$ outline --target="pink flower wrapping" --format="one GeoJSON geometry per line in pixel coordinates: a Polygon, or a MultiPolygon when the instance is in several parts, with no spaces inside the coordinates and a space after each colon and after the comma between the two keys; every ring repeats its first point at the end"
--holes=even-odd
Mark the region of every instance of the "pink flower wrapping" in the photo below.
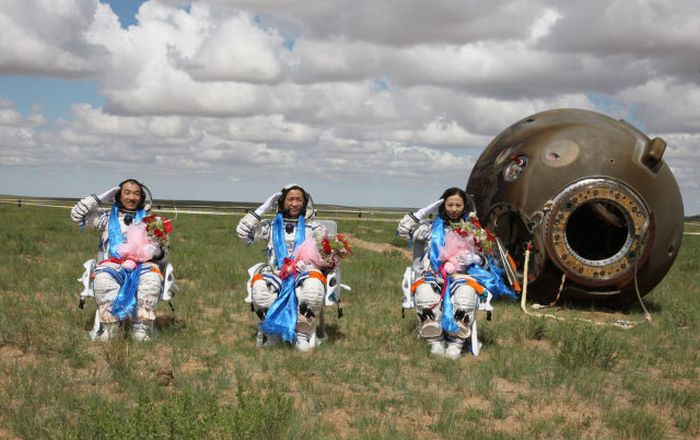
{"type": "Polygon", "coordinates": [[[133,270],[137,263],[142,263],[151,260],[157,251],[157,247],[149,237],[147,232],[145,223],[137,223],[129,226],[126,233],[126,241],[117,246],[116,250],[123,260],[122,266],[128,270],[133,270]]]}
{"type": "Polygon", "coordinates": [[[313,236],[309,236],[294,252],[294,258],[297,262],[301,262],[308,266],[310,264],[320,268],[324,266],[324,262],[318,250],[317,243],[313,236]]]}
{"type": "Polygon", "coordinates": [[[445,243],[440,253],[439,259],[444,262],[445,271],[450,274],[464,271],[470,264],[478,264],[482,261],[474,247],[474,235],[463,236],[451,230],[447,230],[445,238],[445,243]]]}
{"type": "Polygon", "coordinates": [[[294,251],[294,256],[297,266],[300,270],[308,270],[312,268],[331,271],[338,267],[340,261],[340,257],[346,255],[351,252],[349,244],[345,238],[340,234],[334,236],[326,234],[324,237],[309,237],[294,251]]]}

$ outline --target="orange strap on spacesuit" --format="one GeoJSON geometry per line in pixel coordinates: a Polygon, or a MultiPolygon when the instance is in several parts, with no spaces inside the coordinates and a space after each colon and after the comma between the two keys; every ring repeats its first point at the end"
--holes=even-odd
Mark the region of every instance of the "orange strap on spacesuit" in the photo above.
{"type": "Polygon", "coordinates": [[[326,285],[327,281],[326,277],[320,272],[314,271],[309,271],[308,274],[309,277],[318,279],[322,282],[324,286],[326,285]]]}
{"type": "Polygon", "coordinates": [[[162,273],[160,269],[157,265],[153,264],[154,265],[151,265],[150,271],[153,272],[157,273],[161,278],[162,279],[164,278],[162,273]]]}
{"type": "Polygon", "coordinates": [[[420,277],[411,285],[410,290],[411,294],[414,294],[418,286],[425,283],[425,281],[423,277],[420,277]]]}
{"type": "Polygon", "coordinates": [[[485,289],[485,288],[474,279],[470,277],[466,278],[465,279],[466,283],[476,291],[479,296],[482,296],[485,289]]]}
{"type": "Polygon", "coordinates": [[[250,286],[252,287],[255,282],[263,279],[264,278],[262,274],[260,273],[256,273],[252,278],[250,282],[250,286]]]}

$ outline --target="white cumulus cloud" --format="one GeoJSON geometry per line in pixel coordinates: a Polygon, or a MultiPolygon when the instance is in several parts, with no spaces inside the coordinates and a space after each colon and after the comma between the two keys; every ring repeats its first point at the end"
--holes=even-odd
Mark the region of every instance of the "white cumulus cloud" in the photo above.
{"type": "Polygon", "coordinates": [[[63,169],[80,179],[82,169],[96,170],[110,177],[130,170],[165,183],[172,197],[258,200],[290,180],[316,187],[318,201],[382,205],[419,205],[437,196],[445,186],[463,186],[480,152],[501,130],[528,115],[553,108],[572,107],[602,111],[634,123],[651,136],[663,136],[669,144],[665,157],[675,172],[690,212],[700,212],[696,172],[700,162],[697,146],[700,133],[700,44],[697,37],[700,6],[695,0],[595,0],[587,2],[562,2],[551,0],[432,0],[332,0],[323,2],[294,0],[144,0],[130,26],[124,27],[110,5],[94,0],[28,0],[0,3],[0,84],[5,76],[85,78],[95,81],[105,105],[71,101],[62,117],[52,119],[0,93],[0,167],[31,170],[63,169]]]}

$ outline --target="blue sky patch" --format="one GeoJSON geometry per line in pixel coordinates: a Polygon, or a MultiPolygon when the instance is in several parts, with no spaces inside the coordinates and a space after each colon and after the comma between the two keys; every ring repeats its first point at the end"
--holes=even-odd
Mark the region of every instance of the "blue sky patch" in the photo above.
{"type": "Polygon", "coordinates": [[[645,131],[645,126],[638,117],[639,110],[637,106],[622,103],[609,95],[594,93],[589,93],[585,95],[595,106],[598,111],[612,117],[619,117],[615,115],[623,114],[622,118],[642,131],[645,131]]]}
{"type": "Polygon", "coordinates": [[[381,92],[389,90],[391,86],[389,80],[387,79],[377,79],[373,81],[374,90],[377,92],[381,92]]]}
{"type": "Polygon", "coordinates": [[[118,15],[121,26],[125,29],[132,25],[136,24],[135,16],[139,8],[145,1],[143,0],[102,0],[101,2],[109,5],[114,13],[118,15]]]}
{"type": "Polygon", "coordinates": [[[42,114],[50,121],[54,121],[60,117],[67,119],[70,115],[70,106],[74,103],[88,103],[95,107],[103,106],[105,100],[99,92],[96,80],[78,79],[66,79],[39,77],[9,75],[0,77],[0,98],[14,101],[15,109],[25,115],[31,114],[33,106],[40,106],[42,114]]]}

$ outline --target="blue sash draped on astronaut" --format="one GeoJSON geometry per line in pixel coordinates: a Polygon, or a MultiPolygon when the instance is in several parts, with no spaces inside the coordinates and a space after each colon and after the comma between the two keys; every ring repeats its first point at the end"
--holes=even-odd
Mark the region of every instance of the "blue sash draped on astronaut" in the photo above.
{"type": "MultiPolygon", "coordinates": [[[[281,275],[282,283],[279,294],[270,307],[264,319],[259,325],[262,332],[269,335],[279,335],[283,340],[291,343],[295,340],[296,332],[298,302],[295,291],[297,275],[283,272],[281,275]]],[[[274,216],[272,228],[274,251],[277,265],[280,269],[293,265],[292,258],[294,250],[305,241],[305,220],[303,216],[298,217],[294,243],[291,249],[288,249],[285,241],[284,222],[283,215],[279,213],[274,216]]]]}
{"type": "MultiPolygon", "coordinates": [[[[142,264],[138,263],[133,270],[127,270],[122,267],[118,272],[106,267],[101,269],[109,273],[121,286],[116,298],[112,304],[110,312],[121,320],[134,314],[137,303],[137,294],[142,268],[142,264]]],[[[121,230],[119,219],[119,210],[118,205],[114,203],[111,210],[108,229],[109,251],[108,257],[119,260],[122,260],[117,250],[119,245],[125,242],[125,238],[121,230]]],[[[141,209],[136,211],[133,222],[135,224],[141,222],[146,215],[145,210],[141,209]]]]}
{"type": "MultiPolygon", "coordinates": [[[[444,262],[439,259],[440,253],[445,244],[445,229],[444,220],[438,216],[433,222],[431,240],[429,248],[429,255],[432,268],[436,275],[441,275],[443,282],[441,299],[442,305],[441,327],[448,333],[455,333],[459,330],[454,317],[454,308],[451,300],[453,283],[456,281],[444,271],[444,262]]],[[[488,263],[488,270],[477,264],[472,264],[467,268],[465,273],[473,278],[496,298],[503,296],[513,299],[518,299],[517,295],[506,283],[503,276],[503,269],[497,266],[493,258],[484,256],[488,263]]]]}

